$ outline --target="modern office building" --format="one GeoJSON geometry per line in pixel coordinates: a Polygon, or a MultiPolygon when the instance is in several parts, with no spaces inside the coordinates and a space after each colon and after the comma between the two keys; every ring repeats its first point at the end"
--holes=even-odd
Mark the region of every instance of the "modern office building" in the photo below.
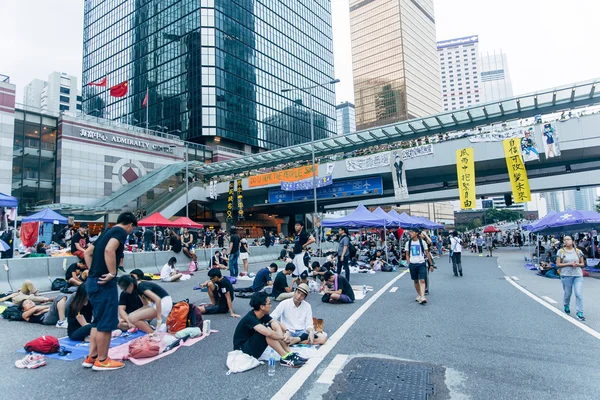
{"type": "Polygon", "coordinates": [[[347,102],[343,102],[336,106],[337,133],[339,135],[345,135],[356,132],[355,108],[354,104],[347,102]]]}
{"type": "Polygon", "coordinates": [[[36,79],[32,80],[29,84],[24,87],[23,104],[30,107],[54,113],[62,111],[80,111],[82,106],[81,101],[82,99],[77,77],[68,75],[67,73],[53,72],[49,76],[47,81],[36,79]]]}
{"type": "Polygon", "coordinates": [[[483,91],[486,103],[513,97],[512,83],[506,55],[501,52],[488,53],[481,55],[481,82],[483,86],[483,91]]]}
{"type": "Polygon", "coordinates": [[[570,209],[584,211],[594,210],[597,203],[598,197],[596,188],[582,188],[579,190],[568,190],[549,192],[545,193],[546,202],[548,211],[552,210],[558,212],[564,211],[570,209]]]}
{"type": "MultiPolygon", "coordinates": [[[[86,1],[84,15],[83,82],[84,112],[141,126],[151,126],[198,143],[226,145],[248,152],[285,146],[288,137],[294,137],[293,143],[310,140],[305,133],[269,125],[272,120],[301,99],[308,105],[307,95],[301,92],[281,93],[283,88],[300,88],[331,81],[334,75],[330,0],[283,1],[223,0],[124,2],[118,0],[86,1]],[[127,82],[127,95],[113,98],[107,88],[127,82]],[[84,86],[91,82],[98,82],[107,77],[108,87],[84,86]],[[143,105],[147,94],[147,108],[143,105]]],[[[325,129],[316,131],[316,139],[335,134],[335,100],[334,87],[330,85],[314,89],[314,113],[325,121],[325,129]]],[[[287,115],[291,120],[311,114],[287,115]]]]}
{"type": "Polygon", "coordinates": [[[484,100],[482,92],[482,83],[480,77],[480,72],[481,68],[479,59],[478,36],[473,34],[473,36],[465,37],[437,42],[437,48],[440,66],[442,99],[444,111],[450,111],[470,107],[484,100]]]}
{"type": "Polygon", "coordinates": [[[441,111],[440,80],[440,71],[436,47],[436,37],[433,0],[350,0],[350,16],[357,131],[405,120],[436,114],[441,111]]]}
{"type": "Polygon", "coordinates": [[[10,83],[10,77],[0,74],[0,193],[11,195],[12,169],[12,164],[13,150],[12,146],[14,134],[14,125],[16,86],[10,83]]]}

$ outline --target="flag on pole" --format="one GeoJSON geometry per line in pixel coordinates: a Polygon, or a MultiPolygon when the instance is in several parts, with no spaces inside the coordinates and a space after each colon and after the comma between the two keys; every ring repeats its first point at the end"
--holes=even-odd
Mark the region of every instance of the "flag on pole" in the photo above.
{"type": "Polygon", "coordinates": [[[125,81],[121,83],[111,87],[110,90],[110,95],[114,97],[122,97],[127,95],[128,89],[128,81],[125,81]]]}
{"type": "Polygon", "coordinates": [[[96,82],[89,82],[88,85],[89,86],[106,87],[107,85],[107,77],[105,76],[104,78],[96,82]]]}
{"type": "Polygon", "coordinates": [[[147,89],[145,96],[143,100],[142,106],[143,108],[147,106],[148,100],[148,91],[147,89]]]}

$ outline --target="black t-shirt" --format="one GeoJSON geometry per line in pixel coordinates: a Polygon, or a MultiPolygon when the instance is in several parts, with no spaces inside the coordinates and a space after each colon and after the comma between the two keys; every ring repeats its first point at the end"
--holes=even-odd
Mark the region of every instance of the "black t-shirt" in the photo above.
{"type": "Polygon", "coordinates": [[[82,271],[78,264],[76,263],[72,263],[67,269],[65,273],[65,278],[68,282],[69,280],[69,279],[73,277],[73,272],[75,272],[77,277],[80,277],[82,271]]]}
{"type": "Polygon", "coordinates": [[[286,292],[287,284],[287,280],[286,276],[283,271],[279,271],[276,276],[273,284],[272,295],[275,298],[279,296],[279,294],[286,292]]]}
{"type": "Polygon", "coordinates": [[[279,260],[280,259],[282,260],[285,259],[287,256],[288,251],[286,249],[282,249],[280,252],[279,260]]]}
{"type": "Polygon", "coordinates": [[[233,286],[227,277],[223,277],[220,282],[215,282],[215,289],[213,292],[215,299],[217,299],[217,304],[221,307],[227,307],[226,293],[230,292],[229,293],[232,303],[235,297],[233,286]]]}
{"type": "Polygon", "coordinates": [[[170,244],[173,252],[177,253],[181,252],[182,248],[182,243],[178,236],[171,236],[170,239],[170,244]]]}
{"type": "Polygon", "coordinates": [[[235,330],[233,338],[233,342],[234,350],[241,350],[243,344],[247,342],[252,336],[256,334],[260,334],[253,328],[256,326],[261,324],[265,325],[269,323],[272,319],[268,314],[264,316],[260,319],[258,319],[254,311],[250,310],[245,316],[241,318],[235,330]]]}
{"type": "Polygon", "coordinates": [[[236,253],[240,251],[240,239],[239,235],[235,234],[232,234],[230,238],[230,242],[232,245],[230,254],[231,253],[232,254],[236,253]]]}
{"type": "Polygon", "coordinates": [[[248,251],[248,245],[247,240],[244,239],[244,242],[240,241],[240,253],[247,253],[248,251]]]}
{"type": "Polygon", "coordinates": [[[184,242],[186,246],[190,246],[191,245],[190,242],[193,243],[194,241],[193,235],[190,233],[188,233],[187,237],[185,234],[181,236],[181,241],[183,244],[184,242]]]}
{"type": "Polygon", "coordinates": [[[353,300],[355,300],[355,296],[352,287],[346,279],[346,278],[340,275],[338,275],[338,290],[340,289],[342,290],[342,294],[346,295],[352,299],[353,300]]]}
{"type": "Polygon", "coordinates": [[[308,241],[310,236],[308,232],[304,230],[301,233],[296,235],[294,239],[294,254],[299,254],[303,252],[304,251],[303,247],[308,241]]]}
{"type": "MultiPolygon", "coordinates": [[[[81,328],[81,325],[76,318],[77,314],[73,315],[69,312],[68,321],[67,334],[70,335],[78,329],[81,328]]],[[[89,301],[88,304],[84,305],[80,311],[80,313],[85,319],[89,323],[92,321],[93,309],[89,301]]]]}
{"type": "Polygon", "coordinates": [[[104,255],[105,249],[110,240],[114,238],[120,243],[116,251],[116,266],[118,266],[123,256],[124,244],[127,238],[127,233],[121,226],[114,226],[99,236],[94,245],[94,249],[92,257],[92,263],[89,267],[89,275],[87,276],[97,278],[109,272],[106,263],[105,257],[104,255]]]}
{"type": "Polygon", "coordinates": [[[154,231],[150,229],[148,229],[144,232],[143,236],[145,241],[152,241],[154,237],[154,231]]]}
{"type": "Polygon", "coordinates": [[[138,294],[134,293],[127,293],[126,291],[122,291],[119,298],[119,306],[125,306],[125,313],[129,314],[143,307],[144,305],[138,294]]]}
{"type": "Polygon", "coordinates": [[[169,296],[169,294],[162,287],[155,283],[147,281],[138,284],[138,289],[140,294],[143,295],[145,291],[149,290],[155,294],[162,299],[163,298],[169,296]]]}
{"type": "Polygon", "coordinates": [[[83,235],[81,235],[78,229],[77,232],[72,236],[71,241],[71,253],[74,253],[79,250],[76,248],[75,243],[82,245],[81,244],[80,242],[82,239],[86,241],[85,242],[84,249],[89,243],[89,237],[87,234],[83,235]]]}

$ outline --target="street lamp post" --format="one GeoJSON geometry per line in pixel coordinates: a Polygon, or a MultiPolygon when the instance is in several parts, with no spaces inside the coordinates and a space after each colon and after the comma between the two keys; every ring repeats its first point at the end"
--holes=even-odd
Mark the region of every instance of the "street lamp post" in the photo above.
{"type": "Polygon", "coordinates": [[[189,218],[189,202],[188,198],[189,188],[189,171],[188,167],[189,163],[189,159],[188,146],[187,141],[184,141],[185,159],[186,163],[185,178],[186,200],[186,218],[189,218]]]}
{"type": "Polygon", "coordinates": [[[320,245],[320,235],[317,229],[317,218],[318,214],[317,201],[316,166],[315,160],[314,127],[313,97],[313,90],[319,87],[322,87],[329,84],[335,84],[340,82],[339,78],[322,83],[302,88],[288,88],[280,90],[282,93],[286,93],[298,90],[304,93],[307,93],[309,97],[308,106],[310,114],[310,126],[311,142],[312,164],[312,173],[313,195],[314,210],[313,219],[313,227],[316,233],[317,247],[320,245]]]}

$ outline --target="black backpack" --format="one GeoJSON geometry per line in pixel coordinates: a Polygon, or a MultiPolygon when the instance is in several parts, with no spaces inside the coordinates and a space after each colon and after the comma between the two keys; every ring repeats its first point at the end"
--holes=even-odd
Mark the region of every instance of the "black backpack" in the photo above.
{"type": "Polygon", "coordinates": [[[349,245],[348,247],[350,258],[354,258],[356,256],[357,252],[355,247],[351,241],[349,241],[349,245]]]}
{"type": "Polygon", "coordinates": [[[2,317],[10,321],[23,321],[22,314],[22,313],[18,308],[18,306],[14,305],[16,306],[10,306],[5,309],[2,313],[2,317]]]}
{"type": "Polygon", "coordinates": [[[51,287],[51,289],[54,291],[60,291],[64,288],[68,287],[68,282],[63,278],[57,278],[52,282],[51,287]]]}

